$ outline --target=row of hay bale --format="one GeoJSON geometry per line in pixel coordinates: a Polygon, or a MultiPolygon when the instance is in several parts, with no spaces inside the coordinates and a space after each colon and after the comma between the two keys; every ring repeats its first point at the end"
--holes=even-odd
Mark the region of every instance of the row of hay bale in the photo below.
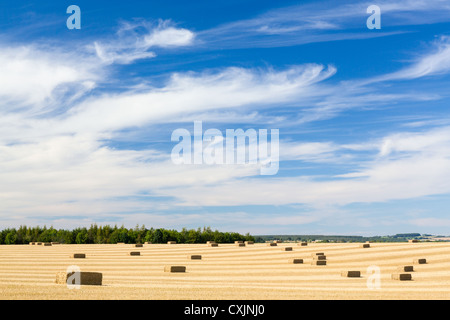
{"type": "Polygon", "coordinates": [[[37,245],[48,246],[52,246],[54,244],[60,244],[57,242],[30,242],[29,245],[37,245]]]}
{"type": "MultiPolygon", "coordinates": [[[[326,257],[324,253],[323,252],[319,252],[317,253],[313,253],[312,256],[311,264],[314,265],[326,265],[327,263],[326,257]]],[[[300,258],[289,259],[289,263],[294,264],[302,264],[304,263],[304,259],[300,258]]]]}
{"type": "MultiPolygon", "coordinates": [[[[271,241],[267,241],[265,242],[269,245],[277,246],[275,245],[279,244],[284,242],[281,240],[273,240],[271,241]]],[[[298,243],[297,244],[297,245],[302,246],[306,246],[309,244],[306,242],[300,242],[298,243]]]]}
{"type": "MultiPolygon", "coordinates": [[[[84,253],[75,253],[70,255],[70,258],[77,259],[84,259],[86,258],[86,254],[84,253]]],[[[188,259],[193,260],[201,260],[203,256],[199,255],[188,255],[188,259]]],[[[141,255],[140,251],[130,251],[132,252],[128,252],[127,255],[132,256],[139,256],[141,255]]]]}
{"type": "MultiPolygon", "coordinates": [[[[235,241],[234,244],[238,246],[254,245],[254,241],[235,241]]],[[[219,245],[214,241],[208,241],[205,243],[209,246],[215,247],[219,245]]],[[[175,244],[178,242],[174,241],[168,241],[167,244],[175,244]]],[[[135,244],[135,247],[143,247],[143,244],[135,244]]],[[[119,244],[124,244],[126,243],[120,242],[116,243],[119,244]]],[[[151,244],[151,242],[145,242],[145,244],[151,244]]]]}
{"type": "MultiPolygon", "coordinates": [[[[391,274],[391,279],[394,280],[405,281],[412,280],[412,275],[410,272],[414,272],[414,266],[408,265],[406,266],[400,266],[396,269],[398,273],[395,273],[391,274]],[[409,273],[403,273],[407,271],[409,273]]],[[[361,272],[359,271],[342,271],[340,276],[347,277],[361,277],[361,272]]],[[[426,259],[414,259],[412,264],[424,264],[426,263],[426,259]]]]}
{"type": "MultiPolygon", "coordinates": [[[[402,273],[405,272],[413,272],[415,267],[408,265],[406,266],[399,266],[396,270],[400,273],[395,273],[391,275],[391,279],[404,281],[407,280],[412,280],[412,276],[411,273],[402,273]]],[[[325,254],[322,252],[317,252],[312,254],[312,258],[311,265],[326,265],[327,261],[325,254]]],[[[362,272],[355,270],[351,270],[349,271],[342,271],[340,276],[347,277],[360,277],[362,272]]],[[[304,264],[304,259],[295,258],[288,261],[293,264],[304,264]]],[[[419,259],[414,259],[412,264],[425,264],[428,262],[423,257],[419,259]]],[[[284,251],[291,251],[293,247],[286,247],[284,251]]],[[[367,248],[367,246],[362,247],[367,248]]],[[[368,245],[367,242],[365,245],[368,245]]]]}
{"type": "Polygon", "coordinates": [[[427,260],[423,258],[419,258],[421,259],[415,259],[413,260],[413,265],[412,265],[402,266],[398,267],[397,270],[398,273],[394,273],[390,275],[392,280],[396,280],[405,281],[412,280],[412,274],[410,273],[402,273],[405,272],[414,272],[414,265],[417,264],[426,264],[427,260]]]}
{"type": "MultiPolygon", "coordinates": [[[[267,245],[270,246],[277,246],[279,242],[267,242],[267,245]]],[[[306,242],[302,242],[297,244],[299,246],[306,246],[309,244],[306,242]]]]}
{"type": "MultiPolygon", "coordinates": [[[[102,284],[103,274],[99,272],[83,272],[79,271],[78,274],[75,272],[57,272],[55,284],[68,284],[67,281],[69,280],[73,282],[68,285],[74,285],[73,280],[73,276],[75,275],[79,276],[78,277],[76,285],[92,285],[101,286],[102,284]]],[[[186,266],[174,265],[164,265],[164,272],[177,273],[182,273],[186,272],[186,266]]],[[[69,257],[78,259],[81,258],[86,258],[86,253],[74,253],[69,257]]],[[[202,255],[188,255],[188,259],[193,260],[202,260],[202,255]]],[[[131,256],[140,256],[140,252],[136,251],[133,251],[128,253],[131,256]]]]}
{"type": "MultiPolygon", "coordinates": [[[[371,241],[367,241],[363,244],[361,244],[361,247],[364,248],[368,248],[370,247],[370,243],[372,243],[371,241]]],[[[407,241],[410,243],[419,243],[420,241],[416,239],[411,239],[407,241]]]]}

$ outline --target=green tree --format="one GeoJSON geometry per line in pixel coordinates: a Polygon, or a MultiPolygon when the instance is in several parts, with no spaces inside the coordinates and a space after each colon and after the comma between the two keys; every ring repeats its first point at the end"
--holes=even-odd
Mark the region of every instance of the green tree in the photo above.
{"type": "Polygon", "coordinates": [[[17,237],[15,233],[16,232],[10,232],[6,234],[5,240],[5,244],[9,245],[12,244],[16,244],[17,237]]]}
{"type": "Polygon", "coordinates": [[[163,233],[161,229],[156,229],[153,235],[153,238],[152,243],[163,243],[163,233]]]}
{"type": "Polygon", "coordinates": [[[75,241],[77,244],[87,244],[88,238],[88,233],[86,229],[87,228],[83,228],[76,236],[75,241]]]}

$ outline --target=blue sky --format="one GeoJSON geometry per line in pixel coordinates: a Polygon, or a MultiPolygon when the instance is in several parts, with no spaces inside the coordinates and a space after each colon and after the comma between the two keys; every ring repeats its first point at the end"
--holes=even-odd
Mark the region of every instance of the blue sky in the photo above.
{"type": "Polygon", "coordinates": [[[335,234],[380,235],[408,232],[450,235],[449,199],[450,191],[450,119],[448,110],[450,99],[450,2],[437,0],[366,1],[113,1],[41,1],[6,1],[0,3],[0,226],[41,225],[69,228],[97,224],[140,225],[178,229],[208,226],[225,231],[249,232],[253,234],[335,234]],[[192,131],[194,121],[202,121],[204,129],[280,129],[280,169],[276,175],[261,176],[258,165],[175,165],[171,159],[171,134],[177,127],[192,131]],[[81,29],[68,30],[66,8],[73,3],[81,8],[81,29]],[[381,8],[381,29],[367,29],[367,6],[374,4],[381,8]]]}

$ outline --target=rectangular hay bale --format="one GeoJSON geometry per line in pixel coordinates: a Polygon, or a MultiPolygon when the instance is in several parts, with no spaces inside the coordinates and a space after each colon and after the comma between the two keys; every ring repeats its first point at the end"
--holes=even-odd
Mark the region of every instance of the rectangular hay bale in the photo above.
{"type": "Polygon", "coordinates": [[[176,241],[168,241],[167,244],[176,244],[176,241]]]}
{"type": "Polygon", "coordinates": [[[313,260],[326,260],[326,256],[324,255],[315,255],[317,256],[313,256],[313,260]]]}
{"type": "Polygon", "coordinates": [[[52,244],[50,243],[43,243],[43,246],[52,246],[52,244]]]}
{"type": "Polygon", "coordinates": [[[174,273],[181,272],[186,272],[186,267],[184,266],[165,266],[164,268],[164,272],[170,272],[174,273]]]}
{"type": "Polygon", "coordinates": [[[235,243],[235,246],[241,247],[245,247],[246,246],[245,243],[235,243]]]}
{"type": "Polygon", "coordinates": [[[285,251],[291,251],[294,249],[291,247],[286,247],[281,250],[285,251]]]}
{"type": "Polygon", "coordinates": [[[414,259],[413,262],[415,264],[425,264],[427,263],[426,259],[422,259],[424,258],[420,259],[414,259]]]}
{"type": "Polygon", "coordinates": [[[402,272],[413,272],[414,270],[413,266],[401,266],[397,268],[397,271],[402,272]]]}
{"type": "Polygon", "coordinates": [[[254,243],[254,241],[245,241],[244,243],[248,245],[250,244],[253,245],[254,243]]]}
{"type": "Polygon", "coordinates": [[[342,271],[341,274],[341,276],[346,277],[359,277],[361,276],[361,272],[359,271],[342,271]]]}
{"type": "Polygon", "coordinates": [[[369,243],[365,243],[360,246],[362,248],[370,248],[370,244],[369,243]]]}
{"type": "Polygon", "coordinates": [[[208,246],[211,247],[218,247],[218,244],[216,243],[209,243],[208,246]]]}
{"type": "Polygon", "coordinates": [[[326,265],[327,263],[327,261],[325,260],[314,260],[310,263],[313,265],[326,265]]]}
{"type": "Polygon", "coordinates": [[[192,255],[188,256],[189,259],[194,260],[201,260],[202,258],[202,256],[200,255],[192,255]]]}
{"type": "Polygon", "coordinates": [[[140,252],[138,251],[133,251],[128,253],[130,254],[128,255],[133,256],[140,256],[140,252]]]}
{"type": "Polygon", "coordinates": [[[308,245],[307,242],[302,242],[298,244],[301,246],[307,246],[308,245]]]}
{"type": "Polygon", "coordinates": [[[70,256],[72,258],[86,258],[86,255],[83,253],[75,253],[70,256]]]}
{"type": "Polygon", "coordinates": [[[277,243],[271,242],[273,243],[268,243],[268,246],[277,246],[277,243]]]}
{"type": "Polygon", "coordinates": [[[402,273],[398,274],[392,274],[391,276],[392,280],[396,280],[405,281],[412,280],[412,278],[411,274],[407,273],[402,273]]]}
{"type": "Polygon", "coordinates": [[[143,244],[135,244],[134,247],[143,247],[143,244]]]}
{"type": "Polygon", "coordinates": [[[293,259],[289,260],[290,263],[297,264],[303,264],[303,259],[293,259]]]}
{"type": "MultiPolygon", "coordinates": [[[[69,283],[69,285],[73,285],[77,284],[84,285],[102,285],[102,273],[96,272],[79,272],[80,279],[80,283],[69,283]]],[[[67,284],[67,280],[73,275],[76,273],[74,272],[69,273],[65,272],[58,272],[56,275],[56,283],[59,284],[67,284]]]]}

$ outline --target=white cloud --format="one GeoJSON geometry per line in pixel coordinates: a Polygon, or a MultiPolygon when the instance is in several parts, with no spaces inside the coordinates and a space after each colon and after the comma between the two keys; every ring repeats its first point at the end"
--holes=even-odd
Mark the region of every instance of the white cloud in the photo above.
{"type": "Polygon", "coordinates": [[[387,36],[410,31],[408,30],[396,30],[387,32],[383,30],[390,27],[418,25],[443,22],[447,22],[450,11],[450,7],[447,0],[402,0],[400,1],[379,1],[375,3],[368,1],[343,1],[339,2],[327,1],[313,2],[274,9],[251,18],[224,24],[211,29],[199,32],[199,39],[203,40],[209,47],[216,45],[222,47],[232,48],[253,47],[267,47],[290,46],[309,43],[368,38],[387,36]],[[381,9],[382,15],[382,30],[378,32],[359,32],[365,29],[365,21],[369,16],[366,12],[367,7],[374,4],[378,5],[381,9]]]}
{"type": "Polygon", "coordinates": [[[438,40],[434,42],[432,52],[423,55],[416,59],[410,66],[393,73],[384,75],[371,80],[371,82],[378,81],[401,80],[406,80],[419,78],[429,76],[444,74],[448,74],[450,71],[450,37],[446,36],[441,36],[438,40]]]}
{"type": "Polygon", "coordinates": [[[194,39],[194,33],[189,30],[181,28],[168,27],[164,29],[159,28],[155,30],[149,35],[145,36],[144,41],[148,47],[154,47],[154,46],[166,48],[167,47],[172,47],[187,46],[192,44],[194,39]]]}
{"type": "Polygon", "coordinates": [[[83,63],[79,63],[79,57],[73,54],[59,53],[54,51],[50,52],[32,46],[12,47],[5,47],[4,44],[0,51],[0,64],[2,69],[0,75],[0,103],[2,107],[2,111],[16,111],[21,108],[26,107],[36,110],[36,109],[47,108],[51,103],[51,98],[64,92],[64,86],[77,85],[79,90],[87,89],[88,90],[92,88],[99,76],[99,71],[93,62],[85,59],[83,63]]]}
{"type": "Polygon", "coordinates": [[[280,152],[281,160],[300,160],[308,162],[336,162],[337,158],[336,152],[342,147],[338,146],[331,142],[307,142],[303,143],[287,142],[282,142],[280,146],[280,152]]]}
{"type": "Polygon", "coordinates": [[[178,28],[169,20],[160,20],[157,26],[146,21],[142,21],[134,23],[124,22],[119,29],[116,38],[109,41],[100,42],[96,41],[93,45],[89,47],[93,50],[103,63],[108,64],[116,63],[119,64],[130,64],[137,60],[152,58],[156,57],[156,53],[150,50],[155,47],[166,48],[177,48],[192,45],[195,37],[195,33],[185,28],[178,28]],[[145,29],[143,33],[141,29],[145,29]]]}
{"type": "Polygon", "coordinates": [[[129,64],[137,60],[144,59],[153,58],[157,55],[153,52],[148,52],[146,48],[114,48],[110,46],[101,44],[95,41],[93,45],[98,58],[104,63],[110,64],[114,63],[123,64],[129,64]]]}
{"type": "MultiPolygon", "coordinates": [[[[311,86],[335,74],[335,68],[312,64],[293,67],[283,71],[265,70],[252,70],[240,68],[228,68],[216,73],[203,73],[174,74],[164,88],[149,88],[147,92],[141,93],[127,92],[120,94],[113,94],[87,100],[71,110],[64,118],[55,119],[54,129],[63,132],[98,132],[111,131],[157,123],[162,121],[171,122],[189,112],[202,114],[207,111],[231,109],[255,106],[259,108],[277,103],[293,101],[304,95],[310,95],[311,86]]],[[[321,94],[317,89],[316,94],[321,94]]]]}

